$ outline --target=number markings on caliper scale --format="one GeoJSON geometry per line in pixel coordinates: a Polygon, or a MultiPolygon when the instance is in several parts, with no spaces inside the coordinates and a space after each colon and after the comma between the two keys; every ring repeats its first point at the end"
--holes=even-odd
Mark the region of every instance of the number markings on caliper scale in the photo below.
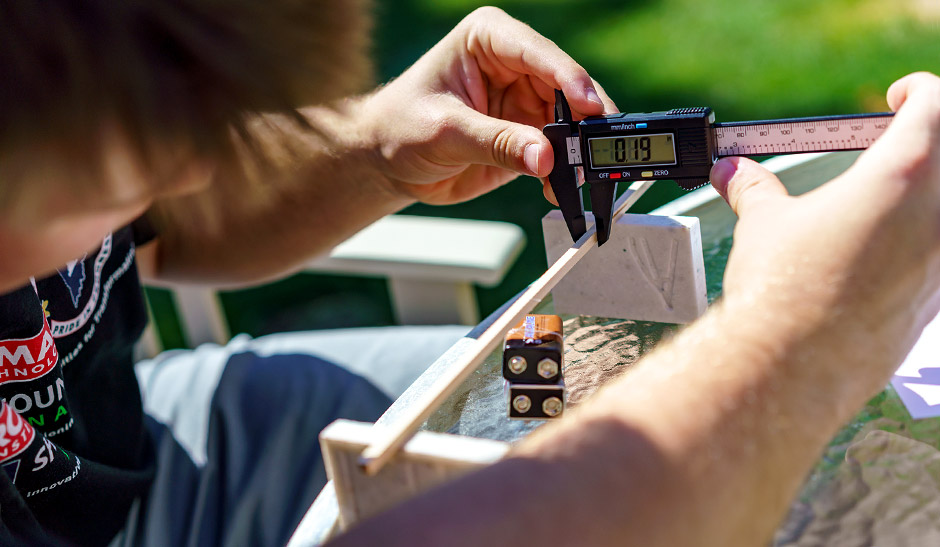
{"type": "Polygon", "coordinates": [[[887,127],[891,117],[886,114],[865,114],[848,116],[836,116],[825,118],[801,118],[788,120],[720,123],[714,124],[712,129],[716,140],[716,151],[718,156],[787,154],[811,152],[861,150],[871,145],[887,127]]]}

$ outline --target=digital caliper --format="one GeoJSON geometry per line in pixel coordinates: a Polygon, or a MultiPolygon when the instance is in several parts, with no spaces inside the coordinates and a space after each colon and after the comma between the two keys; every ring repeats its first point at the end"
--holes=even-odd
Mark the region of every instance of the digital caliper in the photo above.
{"type": "Polygon", "coordinates": [[[753,156],[865,149],[884,132],[894,114],[885,113],[721,123],[715,123],[715,115],[709,107],[679,108],[663,112],[619,114],[589,117],[575,123],[564,94],[556,89],[555,122],[544,127],[543,132],[551,143],[554,153],[554,166],[548,178],[574,241],[586,233],[586,222],[580,186],[584,181],[590,183],[589,193],[596,224],[598,246],[609,239],[617,182],[624,181],[671,179],[687,191],[707,184],[711,167],[720,158],[730,156],[753,156]]]}

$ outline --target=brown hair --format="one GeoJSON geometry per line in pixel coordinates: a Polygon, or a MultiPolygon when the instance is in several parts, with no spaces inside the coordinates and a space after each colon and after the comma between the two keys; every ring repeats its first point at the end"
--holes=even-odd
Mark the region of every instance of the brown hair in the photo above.
{"type": "Polygon", "coordinates": [[[149,143],[163,141],[180,143],[202,154],[226,155],[232,153],[232,135],[248,136],[245,127],[252,115],[263,112],[295,113],[294,108],[324,101],[361,90],[372,77],[368,60],[369,0],[0,0],[0,154],[15,154],[16,148],[40,143],[70,150],[87,158],[98,157],[94,135],[105,119],[118,123],[146,159],[149,143]]]}

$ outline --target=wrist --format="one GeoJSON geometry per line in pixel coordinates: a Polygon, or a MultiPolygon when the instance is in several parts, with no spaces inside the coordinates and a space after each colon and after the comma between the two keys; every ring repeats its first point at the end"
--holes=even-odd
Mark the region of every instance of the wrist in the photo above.
{"type": "Polygon", "coordinates": [[[358,155],[357,159],[369,173],[370,182],[375,185],[377,192],[391,202],[400,203],[402,208],[419,201],[409,190],[409,185],[402,183],[399,173],[401,167],[397,152],[401,145],[396,133],[401,131],[394,122],[390,125],[389,120],[393,119],[395,109],[388,107],[384,92],[388,93],[388,87],[384,86],[367,94],[347,100],[344,105],[352,128],[349,137],[354,141],[348,145],[358,155]]]}
{"type": "Polygon", "coordinates": [[[382,121],[388,118],[377,115],[372,104],[374,93],[346,98],[326,108],[322,107],[311,107],[303,110],[304,115],[312,125],[327,149],[329,155],[342,171],[350,171],[363,192],[371,193],[374,199],[387,205],[390,213],[399,210],[415,202],[413,198],[398,190],[389,175],[389,163],[382,151],[382,121]]]}

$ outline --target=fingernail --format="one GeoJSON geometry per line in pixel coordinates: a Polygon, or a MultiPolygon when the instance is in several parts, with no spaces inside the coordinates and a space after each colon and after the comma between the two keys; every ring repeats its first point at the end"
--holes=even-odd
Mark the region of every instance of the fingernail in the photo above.
{"type": "Polygon", "coordinates": [[[586,98],[590,101],[598,104],[603,106],[603,102],[594,88],[588,86],[585,91],[586,98]]]}
{"type": "Polygon", "coordinates": [[[528,144],[524,151],[524,162],[526,167],[530,173],[537,176],[538,174],[538,160],[541,146],[537,144],[528,144]]]}
{"type": "Polygon", "coordinates": [[[736,172],[737,168],[737,162],[730,158],[725,158],[720,160],[712,167],[710,175],[710,181],[712,185],[722,196],[726,196],[728,184],[736,172]]]}

